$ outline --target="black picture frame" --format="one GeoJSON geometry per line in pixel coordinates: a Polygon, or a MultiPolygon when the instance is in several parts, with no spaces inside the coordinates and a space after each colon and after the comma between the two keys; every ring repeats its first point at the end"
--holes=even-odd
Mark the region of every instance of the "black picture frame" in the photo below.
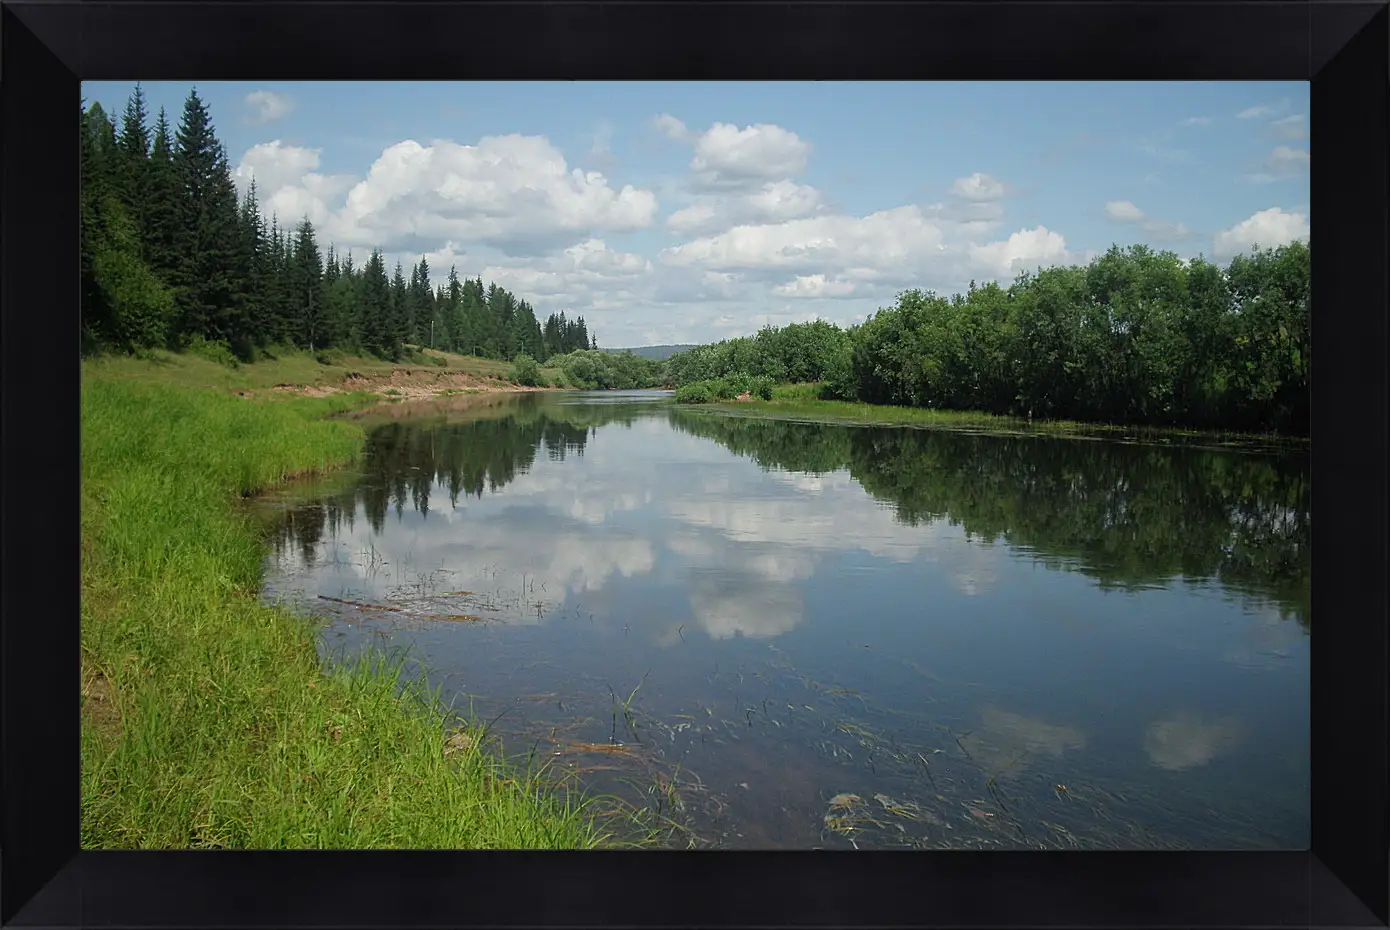
{"type": "Polygon", "coordinates": [[[1386,3],[606,3],[150,2],[0,2],[0,467],[3,471],[3,575],[0,590],[0,923],[16,926],[766,926],[770,925],[1083,926],[1387,926],[1388,569],[1385,404],[1388,394],[1388,12],[1386,3]],[[1313,225],[1319,239],[1312,284],[1322,314],[1312,320],[1313,605],[1321,626],[1312,649],[1312,850],[1286,853],[821,853],[149,852],[79,851],[78,690],[79,609],[78,108],[81,80],[213,80],[230,79],[1274,79],[1311,81],[1313,225]]]}

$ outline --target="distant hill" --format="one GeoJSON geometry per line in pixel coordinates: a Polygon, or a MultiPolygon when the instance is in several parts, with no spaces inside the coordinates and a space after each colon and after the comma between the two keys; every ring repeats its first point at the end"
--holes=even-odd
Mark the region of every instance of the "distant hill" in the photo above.
{"type": "Polygon", "coordinates": [[[696,347],[695,345],[658,345],[654,346],[647,346],[628,349],[612,349],[607,351],[618,353],[629,351],[640,357],[662,361],[679,352],[696,347]]]}

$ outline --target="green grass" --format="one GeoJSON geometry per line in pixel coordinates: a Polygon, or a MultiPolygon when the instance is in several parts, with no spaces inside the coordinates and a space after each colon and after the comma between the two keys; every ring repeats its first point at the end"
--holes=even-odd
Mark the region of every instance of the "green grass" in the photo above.
{"type": "Polygon", "coordinates": [[[823,385],[817,383],[776,385],[771,400],[736,403],[714,403],[709,409],[746,416],[863,425],[890,425],[1079,437],[1117,434],[1160,441],[1179,440],[1200,440],[1214,445],[1247,446],[1270,443],[1286,446],[1307,445],[1307,438],[1204,431],[1188,429],[1126,426],[1065,420],[1024,419],[980,412],[882,405],[819,399],[823,385]]]}
{"type": "MultiPolygon", "coordinates": [[[[193,353],[175,353],[159,350],[149,351],[138,357],[126,355],[105,355],[84,362],[84,373],[104,381],[128,381],[184,387],[202,387],[224,391],[263,390],[279,385],[338,385],[350,372],[369,376],[387,376],[398,369],[407,369],[427,375],[438,373],[462,374],[505,381],[510,377],[511,363],[426,349],[422,352],[426,358],[445,361],[443,367],[434,362],[408,361],[392,362],[370,357],[346,355],[333,351],[327,354],[330,364],[323,364],[309,351],[274,347],[270,351],[274,357],[232,367],[193,353]]],[[[540,374],[549,384],[565,378],[558,368],[541,368],[540,374]]]]}
{"type": "Polygon", "coordinates": [[[262,542],[235,499],[295,475],[325,470],[350,461],[362,446],[359,427],[323,416],[363,402],[350,396],[263,401],[121,377],[130,367],[112,361],[86,367],[82,395],[82,846],[94,848],[588,848],[609,839],[595,826],[591,804],[547,788],[544,772],[523,773],[499,761],[478,728],[453,738],[437,693],[425,692],[399,659],[376,654],[326,666],[319,657],[320,630],[313,621],[259,601],[262,542]]]}

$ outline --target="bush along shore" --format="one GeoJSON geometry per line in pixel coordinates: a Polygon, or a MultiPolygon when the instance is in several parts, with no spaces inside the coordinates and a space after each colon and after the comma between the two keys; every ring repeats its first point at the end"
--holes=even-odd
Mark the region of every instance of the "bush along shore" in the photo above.
{"type": "Polygon", "coordinates": [[[87,848],[590,848],[615,841],[595,826],[594,805],[546,785],[544,772],[516,770],[490,753],[482,730],[450,719],[438,696],[405,672],[403,658],[378,652],[327,665],[320,659],[320,626],[310,619],[260,601],[262,541],[236,500],[291,477],[351,463],[363,444],[359,427],[326,415],[366,404],[364,394],[246,400],[228,392],[88,377],[82,390],[82,847],[87,848]]]}
{"type": "Polygon", "coordinates": [[[1245,433],[1227,430],[1198,429],[1158,426],[1134,426],[1056,419],[1036,419],[963,410],[873,404],[835,399],[834,387],[825,382],[774,385],[766,397],[760,392],[735,398],[728,383],[746,383],[738,377],[712,382],[696,382],[676,390],[671,402],[678,404],[708,404],[712,413],[804,422],[822,422],[853,426],[885,426],[1088,439],[1247,450],[1308,451],[1308,436],[1276,433],[1245,433]],[[722,384],[718,392],[706,387],[711,384],[722,384]]]}

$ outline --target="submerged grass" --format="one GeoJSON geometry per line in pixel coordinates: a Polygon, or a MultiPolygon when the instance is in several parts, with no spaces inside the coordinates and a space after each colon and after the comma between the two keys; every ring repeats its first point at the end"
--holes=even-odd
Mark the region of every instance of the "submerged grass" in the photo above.
{"type": "Polygon", "coordinates": [[[403,659],[378,652],[326,667],[318,652],[320,630],[314,621],[258,600],[262,547],[250,518],[233,501],[296,474],[325,470],[353,459],[362,443],[358,426],[322,417],[361,402],[348,396],[256,402],[221,393],[107,377],[88,368],[82,389],[82,846],[92,848],[584,848],[606,842],[586,803],[548,789],[542,771],[516,772],[486,750],[482,731],[452,732],[438,695],[403,673],[403,659]]]}

